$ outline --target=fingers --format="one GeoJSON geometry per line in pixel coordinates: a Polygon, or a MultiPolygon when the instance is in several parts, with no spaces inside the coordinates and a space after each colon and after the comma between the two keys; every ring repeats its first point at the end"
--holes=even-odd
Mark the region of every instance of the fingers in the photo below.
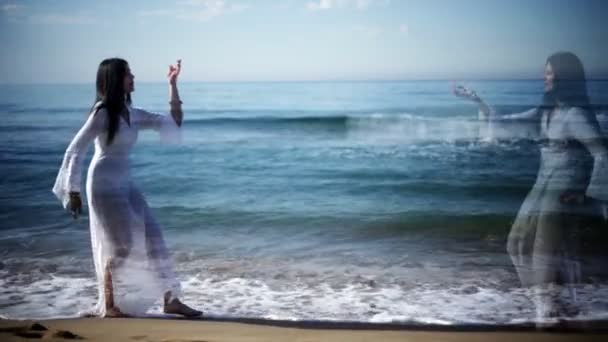
{"type": "Polygon", "coordinates": [[[167,77],[170,77],[174,71],[175,69],[176,68],[172,65],[169,65],[169,69],[167,75],[167,77]]]}
{"type": "Polygon", "coordinates": [[[471,96],[471,92],[473,92],[462,85],[454,85],[453,89],[453,93],[457,96],[465,98],[470,98],[471,96]]]}
{"type": "Polygon", "coordinates": [[[181,69],[181,59],[178,59],[175,65],[171,64],[169,66],[169,71],[170,73],[176,71],[178,74],[181,69]]]}
{"type": "Polygon", "coordinates": [[[456,92],[460,92],[464,90],[465,90],[464,86],[459,84],[455,84],[455,82],[452,86],[453,91],[456,92]]]}
{"type": "Polygon", "coordinates": [[[175,84],[177,80],[178,75],[180,74],[181,68],[181,59],[178,59],[176,65],[169,65],[169,70],[167,74],[167,78],[169,79],[170,84],[175,84]]]}
{"type": "Polygon", "coordinates": [[[170,72],[174,72],[176,75],[179,74],[179,73],[181,69],[181,59],[178,59],[175,65],[169,65],[170,71],[170,72]]]}

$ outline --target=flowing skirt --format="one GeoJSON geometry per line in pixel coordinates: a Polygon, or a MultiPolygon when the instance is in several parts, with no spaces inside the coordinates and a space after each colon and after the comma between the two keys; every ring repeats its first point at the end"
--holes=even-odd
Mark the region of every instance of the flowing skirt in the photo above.
{"type": "Polygon", "coordinates": [[[523,203],[509,233],[507,249],[522,285],[534,289],[535,296],[534,300],[539,318],[555,315],[561,304],[567,302],[572,303],[576,302],[576,285],[582,282],[584,270],[583,252],[590,252],[584,248],[585,238],[594,235],[586,232],[597,232],[604,225],[599,202],[589,199],[584,203],[564,203],[561,196],[572,191],[584,192],[587,183],[582,176],[584,170],[570,161],[562,159],[565,154],[544,154],[541,160],[541,167],[535,184],[523,203]],[[570,299],[559,298],[560,291],[556,284],[567,286],[570,299]]]}
{"type": "Polygon", "coordinates": [[[122,312],[132,315],[142,315],[157,301],[162,298],[166,292],[170,291],[173,299],[180,294],[180,285],[173,271],[168,251],[166,247],[161,229],[141,193],[130,179],[128,168],[112,162],[102,162],[94,158],[90,165],[87,183],[88,202],[92,248],[98,287],[99,299],[95,312],[101,316],[105,315],[105,302],[104,279],[108,263],[112,258],[114,266],[112,274],[114,300],[115,304],[122,312]]]}

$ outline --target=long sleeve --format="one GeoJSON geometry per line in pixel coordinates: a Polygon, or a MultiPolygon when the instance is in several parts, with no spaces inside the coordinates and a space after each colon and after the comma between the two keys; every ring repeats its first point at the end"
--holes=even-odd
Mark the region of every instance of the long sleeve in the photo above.
{"type": "MultiPolygon", "coordinates": [[[[498,114],[494,108],[490,107],[490,114],[488,120],[493,121],[503,122],[516,121],[526,122],[527,121],[537,123],[536,120],[540,119],[540,112],[537,107],[519,113],[515,113],[502,115],[498,114]]],[[[479,110],[479,118],[482,119],[486,118],[486,114],[479,110]]]]}
{"type": "Polygon", "coordinates": [[[541,111],[536,107],[522,112],[502,115],[497,113],[496,109],[488,106],[488,114],[480,109],[478,115],[480,122],[486,123],[480,126],[480,135],[485,139],[508,138],[518,137],[537,138],[539,134],[539,126],[541,111]],[[517,129],[512,126],[517,124],[517,129]]]}
{"type": "Polygon", "coordinates": [[[131,107],[130,110],[133,115],[134,112],[138,119],[138,124],[141,129],[151,129],[159,132],[160,136],[161,142],[166,143],[180,143],[182,139],[181,127],[177,125],[177,124],[171,115],[166,115],[149,112],[140,108],[131,107]]]}
{"type": "Polygon", "coordinates": [[[81,188],[82,170],[83,160],[92,141],[100,134],[104,131],[107,114],[106,110],[102,108],[90,114],[85,123],[75,136],[69,145],[66,151],[52,191],[62,203],[65,209],[67,208],[70,192],[80,192],[81,188]]]}
{"type": "Polygon", "coordinates": [[[608,201],[608,147],[606,143],[606,139],[602,134],[596,121],[591,117],[592,113],[589,113],[580,108],[573,108],[569,110],[567,120],[567,132],[570,137],[581,142],[591,154],[594,160],[590,181],[586,191],[586,195],[604,202],[608,201]]]}

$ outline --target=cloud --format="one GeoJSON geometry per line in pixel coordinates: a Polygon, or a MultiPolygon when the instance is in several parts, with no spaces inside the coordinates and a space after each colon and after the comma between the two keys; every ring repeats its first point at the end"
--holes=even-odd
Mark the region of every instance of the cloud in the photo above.
{"type": "Polygon", "coordinates": [[[390,0],[320,0],[316,1],[311,1],[306,4],[307,9],[313,11],[318,11],[334,9],[345,8],[354,8],[358,10],[365,10],[372,6],[377,4],[388,5],[390,2],[390,0]]]}
{"type": "Polygon", "coordinates": [[[76,24],[78,25],[95,23],[97,21],[91,16],[83,13],[71,14],[49,13],[29,13],[31,8],[25,6],[12,3],[8,3],[1,6],[0,9],[6,16],[9,21],[15,23],[46,24],[62,24],[71,25],[76,24]]]}
{"type": "Polygon", "coordinates": [[[24,7],[23,5],[19,5],[14,3],[7,3],[5,4],[0,6],[0,14],[2,18],[6,18],[9,22],[18,22],[23,19],[24,15],[23,11],[24,7]]]}
{"type": "Polygon", "coordinates": [[[410,29],[408,25],[406,24],[400,24],[399,27],[399,33],[406,35],[409,35],[410,31],[410,29]]]}
{"type": "Polygon", "coordinates": [[[1,8],[3,12],[10,13],[22,8],[22,6],[12,3],[3,4],[1,8]]]}
{"type": "Polygon", "coordinates": [[[225,0],[186,0],[181,2],[174,8],[160,9],[141,11],[137,14],[140,16],[169,16],[177,19],[184,20],[207,21],[213,18],[221,16],[230,13],[242,12],[250,7],[248,5],[237,3],[231,3],[225,0]]]}

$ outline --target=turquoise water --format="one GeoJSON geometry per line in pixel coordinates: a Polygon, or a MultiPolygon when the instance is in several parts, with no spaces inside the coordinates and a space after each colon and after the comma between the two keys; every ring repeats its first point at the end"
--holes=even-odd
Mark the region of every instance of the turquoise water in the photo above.
{"type": "MultiPolygon", "coordinates": [[[[475,106],[451,96],[449,81],[400,82],[184,83],[180,87],[185,112],[184,143],[179,146],[162,146],[153,132],[142,134],[132,157],[135,177],[164,228],[165,235],[184,286],[185,299],[212,315],[294,319],[325,319],[381,322],[410,321],[451,323],[482,322],[498,323],[533,319],[533,309],[516,278],[505,250],[505,238],[523,199],[535,180],[538,163],[538,147],[523,127],[515,127],[498,139],[488,140],[480,129],[475,106]]],[[[65,148],[84,121],[93,99],[93,85],[0,85],[0,161],[2,165],[0,189],[0,275],[0,314],[11,317],[48,317],[69,316],[92,305],[96,296],[86,214],[74,222],[50,192],[65,148]]],[[[542,81],[474,81],[466,83],[502,112],[522,111],[536,105],[541,97],[542,81]]],[[[133,97],[135,105],[158,112],[167,110],[167,90],[165,84],[138,84],[133,97]]],[[[593,102],[608,104],[608,82],[589,82],[593,102]]],[[[608,295],[582,314],[595,317],[607,312],[608,295]]],[[[596,297],[604,288],[586,289],[596,297]]]]}

